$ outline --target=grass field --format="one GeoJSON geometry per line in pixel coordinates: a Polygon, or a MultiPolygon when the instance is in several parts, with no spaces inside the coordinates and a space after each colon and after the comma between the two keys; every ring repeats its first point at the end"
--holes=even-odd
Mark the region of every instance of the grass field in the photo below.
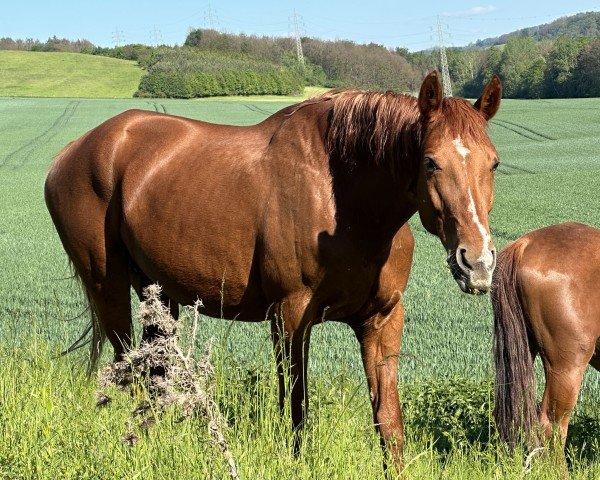
{"type": "Polygon", "coordinates": [[[72,97],[95,98],[131,98],[137,90],[143,72],[135,62],[105,57],[61,52],[0,51],[0,96],[37,97],[72,97]]]}
{"type": "MultiPolygon", "coordinates": [[[[287,104],[283,102],[208,100],[199,101],[0,98],[0,478],[224,478],[226,466],[206,444],[206,429],[193,423],[177,423],[175,414],[166,416],[134,447],[127,447],[119,440],[132,402],[126,394],[116,395],[112,408],[98,411],[94,407],[95,385],[84,378],[85,351],[59,359],[53,357],[78,336],[85,319],[75,319],[83,310],[82,295],[71,280],[65,256],[43,202],[43,181],[52,158],[66,143],[106,119],[128,108],[144,108],[221,123],[252,124],[287,104]]],[[[417,243],[413,272],[405,300],[407,314],[400,373],[408,429],[407,478],[523,478],[524,472],[518,457],[501,456],[493,443],[460,440],[470,427],[489,433],[492,316],[488,298],[462,295],[445,267],[445,255],[439,240],[427,234],[415,218],[411,223],[417,243]],[[441,424],[449,435],[431,446],[441,424]]],[[[293,459],[286,423],[277,420],[274,370],[271,366],[269,328],[266,324],[247,324],[205,319],[200,340],[215,338],[218,375],[217,395],[232,424],[228,437],[244,478],[378,478],[381,457],[371,425],[370,409],[357,345],[348,328],[331,322],[314,328],[310,361],[312,406],[302,458],[293,459]]],[[[600,99],[536,101],[505,101],[489,129],[502,159],[496,183],[496,201],[490,224],[498,247],[534,228],[571,219],[600,227],[600,197],[597,193],[600,170],[598,143],[600,99]]],[[[572,474],[578,478],[600,478],[600,409],[594,403],[600,396],[600,374],[590,370],[586,375],[579,407],[573,421],[579,435],[571,444],[572,474]]],[[[557,478],[554,469],[541,467],[530,474],[531,478],[557,478]]]]}
{"type": "MultiPolygon", "coordinates": [[[[138,87],[143,71],[135,62],[107,57],[65,52],[0,51],[0,97],[50,97],[73,98],[132,98],[138,87]]],[[[302,95],[284,97],[280,96],[242,97],[223,97],[219,101],[238,102],[297,102],[326,90],[320,87],[306,87],[302,95]]],[[[211,98],[200,100],[211,102],[211,98]]]]}

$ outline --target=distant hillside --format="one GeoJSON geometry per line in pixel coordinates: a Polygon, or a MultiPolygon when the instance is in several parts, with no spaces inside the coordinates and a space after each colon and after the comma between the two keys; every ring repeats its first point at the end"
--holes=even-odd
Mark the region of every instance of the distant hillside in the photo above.
{"type": "Polygon", "coordinates": [[[294,70],[305,77],[306,84],[330,87],[351,87],[367,89],[410,91],[414,90],[416,84],[420,86],[421,74],[412,67],[405,58],[382,45],[374,44],[361,44],[346,40],[331,41],[308,37],[301,38],[305,63],[304,67],[300,67],[296,58],[295,39],[288,37],[274,37],[238,34],[233,34],[204,29],[190,30],[184,45],[199,51],[217,53],[233,58],[238,56],[275,64],[294,70]]]}
{"type": "Polygon", "coordinates": [[[137,89],[143,72],[136,62],[104,57],[63,52],[0,51],[0,96],[80,97],[95,98],[131,98],[137,89]]]}
{"type": "Polygon", "coordinates": [[[553,40],[561,36],[572,37],[596,37],[600,36],[600,12],[588,12],[576,14],[572,16],[562,17],[552,22],[519,30],[496,37],[477,41],[475,45],[479,47],[487,47],[506,43],[510,38],[517,37],[531,37],[537,40],[549,39],[553,40]]]}

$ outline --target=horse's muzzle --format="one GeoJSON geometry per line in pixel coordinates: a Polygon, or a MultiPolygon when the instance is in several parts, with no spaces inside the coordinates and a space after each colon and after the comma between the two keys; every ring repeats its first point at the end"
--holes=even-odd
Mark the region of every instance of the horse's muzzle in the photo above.
{"type": "Polygon", "coordinates": [[[492,284],[492,276],[496,263],[496,249],[491,249],[475,261],[471,262],[468,261],[465,248],[460,247],[448,252],[447,262],[452,273],[453,277],[463,292],[475,295],[481,295],[489,292],[492,284]]]}

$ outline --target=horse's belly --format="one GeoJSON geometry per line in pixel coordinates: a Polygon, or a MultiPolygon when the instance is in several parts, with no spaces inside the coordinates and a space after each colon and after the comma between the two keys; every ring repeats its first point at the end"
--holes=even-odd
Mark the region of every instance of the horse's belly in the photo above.
{"type": "Polygon", "coordinates": [[[259,269],[255,261],[255,241],[251,241],[250,235],[234,231],[226,234],[227,229],[222,230],[211,228],[209,221],[200,228],[189,225],[182,227],[175,221],[156,221],[151,217],[142,222],[128,222],[123,229],[123,237],[129,253],[136,266],[150,281],[159,283],[167,295],[179,304],[190,305],[200,299],[205,307],[202,312],[210,316],[230,318],[237,317],[242,320],[263,320],[267,307],[262,290],[259,269]]]}
{"type": "Polygon", "coordinates": [[[200,299],[204,306],[202,313],[213,317],[236,318],[243,320],[263,320],[268,306],[263,296],[259,278],[254,276],[244,265],[237,265],[231,262],[225,263],[215,261],[211,258],[203,258],[201,254],[190,258],[173,250],[167,254],[159,252],[144,252],[133,257],[138,268],[153,282],[157,282],[171,299],[182,305],[191,305],[200,299]],[[245,270],[247,276],[242,275],[245,270]]]}

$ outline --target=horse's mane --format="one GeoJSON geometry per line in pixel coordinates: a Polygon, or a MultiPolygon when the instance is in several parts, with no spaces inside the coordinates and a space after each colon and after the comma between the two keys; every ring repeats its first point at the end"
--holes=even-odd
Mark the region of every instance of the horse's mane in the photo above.
{"type": "Polygon", "coordinates": [[[327,142],[330,154],[351,164],[356,163],[362,157],[368,157],[377,166],[399,161],[418,153],[413,151],[420,143],[421,134],[420,117],[416,99],[407,95],[390,92],[366,92],[349,90],[336,93],[332,100],[333,105],[331,110],[327,142]]]}
{"type": "Polygon", "coordinates": [[[444,98],[441,111],[442,119],[449,130],[450,134],[455,137],[460,136],[464,139],[468,139],[475,143],[482,144],[491,143],[487,134],[487,122],[483,115],[467,100],[460,98],[444,98]]]}
{"type": "MultiPolygon", "coordinates": [[[[372,92],[353,90],[334,90],[308,100],[297,106],[293,111],[306,106],[331,100],[332,107],[329,113],[329,126],[326,136],[328,150],[332,156],[352,166],[364,158],[377,165],[390,166],[393,172],[397,165],[417,158],[427,123],[420,114],[416,97],[389,91],[385,92],[372,92]]],[[[444,98],[440,113],[434,117],[433,121],[443,121],[453,137],[460,136],[464,139],[471,139],[476,142],[489,142],[486,133],[486,120],[468,101],[458,98],[444,98]]]]}

